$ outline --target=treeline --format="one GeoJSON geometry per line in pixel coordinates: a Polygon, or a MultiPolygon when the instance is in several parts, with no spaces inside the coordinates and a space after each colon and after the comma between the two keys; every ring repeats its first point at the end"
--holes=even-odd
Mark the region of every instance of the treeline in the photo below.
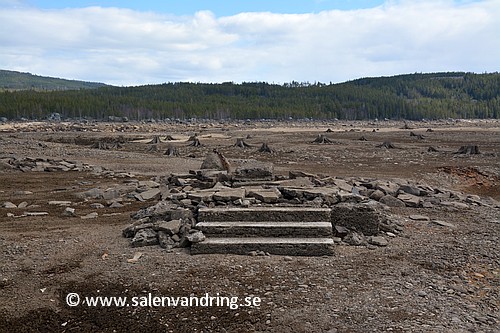
{"type": "Polygon", "coordinates": [[[71,80],[49,77],[40,76],[27,73],[5,70],[0,70],[0,91],[27,90],[25,89],[43,91],[64,90],[87,89],[91,89],[106,86],[103,83],[89,82],[75,80],[71,80]]]}
{"type": "Polygon", "coordinates": [[[66,118],[106,119],[110,116],[122,116],[133,120],[174,118],[179,119],[199,118],[218,119],[289,119],[367,119],[383,118],[416,120],[423,119],[462,118],[500,118],[500,73],[479,74],[458,72],[444,73],[412,74],[389,77],[365,78],[338,84],[310,83],[293,82],[281,85],[258,82],[237,84],[231,83],[214,84],[200,83],[170,83],[133,87],[102,87],[95,89],[43,92],[31,90],[0,93],[0,115],[12,119],[26,118],[33,119],[43,119],[55,112],[66,118]]]}

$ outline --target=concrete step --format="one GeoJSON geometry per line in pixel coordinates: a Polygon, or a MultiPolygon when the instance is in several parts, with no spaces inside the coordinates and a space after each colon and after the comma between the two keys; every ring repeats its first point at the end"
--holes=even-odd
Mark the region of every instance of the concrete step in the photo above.
{"type": "Polygon", "coordinates": [[[284,222],[316,222],[320,221],[325,222],[330,222],[330,208],[298,207],[251,207],[247,208],[229,207],[216,207],[214,208],[200,208],[198,212],[198,222],[234,221],[271,221],[275,222],[279,221],[284,222]]]}
{"type": "Polygon", "coordinates": [[[201,230],[207,237],[332,237],[333,234],[331,222],[276,222],[264,221],[260,222],[234,221],[226,222],[201,222],[196,225],[196,228],[201,230]]]}
{"type": "Polygon", "coordinates": [[[334,244],[333,239],[329,238],[276,238],[272,237],[238,238],[233,237],[231,238],[208,238],[202,242],[191,245],[191,254],[236,254],[245,255],[252,251],[262,251],[277,255],[302,256],[314,256],[333,255],[334,251],[334,244]]]}

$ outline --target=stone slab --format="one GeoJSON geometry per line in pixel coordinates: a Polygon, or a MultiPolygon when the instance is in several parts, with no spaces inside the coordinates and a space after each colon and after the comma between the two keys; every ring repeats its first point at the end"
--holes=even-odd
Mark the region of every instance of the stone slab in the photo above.
{"type": "Polygon", "coordinates": [[[201,222],[196,225],[196,228],[201,230],[207,237],[330,237],[333,235],[331,222],[243,222],[225,222],[201,222]]]}
{"type": "Polygon", "coordinates": [[[259,237],[257,238],[207,238],[205,241],[191,245],[191,254],[211,254],[215,253],[224,254],[235,254],[246,255],[252,251],[263,251],[275,255],[302,256],[321,256],[334,254],[334,242],[332,238],[285,238],[259,237]]]}
{"type": "Polygon", "coordinates": [[[330,222],[330,208],[299,207],[251,207],[245,208],[229,207],[216,207],[214,208],[200,208],[198,212],[198,222],[231,221],[246,221],[250,222],[255,221],[274,221],[291,222],[295,221],[300,222],[330,222]]]}

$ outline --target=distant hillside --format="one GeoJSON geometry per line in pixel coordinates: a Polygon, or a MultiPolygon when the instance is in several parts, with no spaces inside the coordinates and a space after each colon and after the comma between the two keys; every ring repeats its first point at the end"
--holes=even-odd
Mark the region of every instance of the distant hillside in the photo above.
{"type": "Polygon", "coordinates": [[[406,119],[410,120],[456,118],[500,118],[500,73],[490,73],[480,74],[460,72],[409,74],[388,77],[365,78],[337,84],[291,82],[282,85],[259,82],[236,84],[231,82],[223,83],[170,83],[132,87],[118,87],[108,86],[92,89],[41,92],[36,90],[6,91],[0,94],[0,115],[9,119],[27,118],[32,119],[44,119],[53,112],[60,113],[63,118],[77,118],[106,119],[110,116],[127,117],[131,120],[158,119],[187,119],[194,118],[217,119],[336,119],[406,119]]]}
{"type": "Polygon", "coordinates": [[[42,90],[46,91],[61,90],[91,89],[106,86],[103,83],[89,82],[48,77],[41,76],[14,71],[4,70],[0,70],[0,90],[42,90]]]}

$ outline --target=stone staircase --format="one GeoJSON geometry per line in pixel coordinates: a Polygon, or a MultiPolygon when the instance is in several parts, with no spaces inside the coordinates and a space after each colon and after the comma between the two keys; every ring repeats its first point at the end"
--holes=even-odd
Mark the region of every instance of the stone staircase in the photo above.
{"type": "Polygon", "coordinates": [[[269,207],[225,208],[201,208],[198,212],[198,222],[197,227],[206,235],[206,240],[192,245],[191,254],[227,253],[236,254],[247,254],[252,251],[262,251],[278,255],[315,256],[333,255],[332,227],[329,208],[294,207],[269,207]]]}

